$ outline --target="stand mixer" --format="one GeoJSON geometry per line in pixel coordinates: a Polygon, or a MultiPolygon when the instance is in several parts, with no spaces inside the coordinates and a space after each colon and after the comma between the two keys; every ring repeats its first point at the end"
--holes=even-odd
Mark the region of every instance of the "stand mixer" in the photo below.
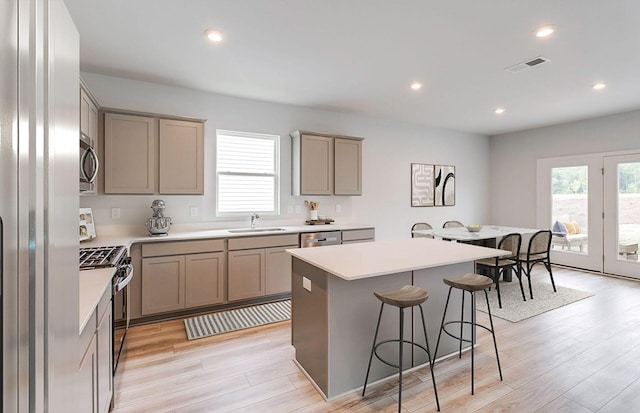
{"type": "Polygon", "coordinates": [[[158,237],[167,235],[171,225],[172,221],[170,217],[164,217],[165,204],[163,200],[156,200],[152,202],[151,207],[153,211],[153,216],[146,221],[145,226],[149,232],[150,236],[158,237]]]}

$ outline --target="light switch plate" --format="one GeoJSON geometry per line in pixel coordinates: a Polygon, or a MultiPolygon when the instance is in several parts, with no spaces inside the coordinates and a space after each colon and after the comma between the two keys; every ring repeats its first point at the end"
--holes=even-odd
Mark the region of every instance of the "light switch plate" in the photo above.
{"type": "Polygon", "coordinates": [[[190,209],[190,216],[193,217],[197,217],[198,215],[198,207],[196,206],[191,206],[190,209]]]}
{"type": "Polygon", "coordinates": [[[300,214],[301,212],[301,207],[298,205],[296,205],[295,208],[295,212],[296,214],[300,214]]]}
{"type": "Polygon", "coordinates": [[[120,208],[116,207],[112,208],[111,209],[111,218],[114,219],[119,219],[121,215],[120,208]]]}
{"type": "Polygon", "coordinates": [[[293,212],[293,206],[288,206],[287,208],[287,212],[288,214],[292,214],[293,212]]]}
{"type": "Polygon", "coordinates": [[[335,207],[335,211],[336,213],[340,213],[341,211],[341,204],[336,204],[335,207]]]}
{"type": "Polygon", "coordinates": [[[307,278],[303,276],[302,278],[303,280],[303,288],[310,292],[311,292],[311,283],[310,279],[307,278]]]}

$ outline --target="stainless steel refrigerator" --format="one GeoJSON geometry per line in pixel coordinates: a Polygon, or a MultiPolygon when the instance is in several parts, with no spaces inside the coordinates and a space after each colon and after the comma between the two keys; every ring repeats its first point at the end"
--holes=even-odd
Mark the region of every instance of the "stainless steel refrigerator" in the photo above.
{"type": "Polygon", "coordinates": [[[62,0],[0,0],[0,249],[2,349],[2,412],[76,412],[78,332],[78,205],[79,41],[78,34],[62,0]]]}

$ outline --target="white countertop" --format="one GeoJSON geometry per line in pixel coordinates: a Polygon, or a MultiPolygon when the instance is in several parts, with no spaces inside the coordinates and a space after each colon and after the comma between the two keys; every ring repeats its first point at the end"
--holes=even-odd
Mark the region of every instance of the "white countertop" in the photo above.
{"type": "MultiPolygon", "coordinates": [[[[318,225],[280,226],[272,226],[275,228],[281,228],[285,231],[273,231],[253,232],[233,233],[229,231],[234,229],[217,229],[178,231],[174,231],[170,230],[168,236],[158,237],[153,237],[149,236],[144,228],[133,233],[111,234],[101,236],[99,231],[96,239],[84,241],[80,243],[80,248],[113,245],[124,245],[128,247],[135,243],[174,241],[209,238],[227,238],[269,236],[281,234],[333,231],[374,228],[374,225],[352,224],[337,224],[318,225]]],[[[262,228],[257,224],[256,229],[262,228]]]]}
{"type": "Polygon", "coordinates": [[[446,265],[511,254],[506,251],[453,242],[424,238],[414,238],[409,239],[371,242],[310,248],[287,249],[289,254],[348,281],[377,276],[446,265]]]}
{"type": "MultiPolygon", "coordinates": [[[[461,241],[469,241],[504,237],[506,235],[511,233],[528,234],[532,234],[540,230],[537,229],[523,228],[501,226],[483,225],[478,232],[469,232],[466,227],[458,227],[437,229],[431,230],[431,234],[438,237],[458,240],[461,241]]],[[[419,233],[420,230],[414,232],[419,233]]]]}
{"type": "Polygon", "coordinates": [[[116,269],[114,268],[103,268],[105,269],[85,270],[79,271],[79,334],[82,332],[107,288],[111,288],[111,281],[116,269]]]}

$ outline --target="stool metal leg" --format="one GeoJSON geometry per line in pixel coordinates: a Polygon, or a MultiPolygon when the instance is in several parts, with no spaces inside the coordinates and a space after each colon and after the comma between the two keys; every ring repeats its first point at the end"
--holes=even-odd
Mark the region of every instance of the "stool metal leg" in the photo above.
{"type": "Polygon", "coordinates": [[[399,354],[398,358],[399,380],[398,403],[398,413],[401,413],[402,393],[402,385],[403,363],[403,348],[404,340],[403,342],[404,326],[404,308],[400,307],[399,310],[399,354]]]}
{"type": "Polygon", "coordinates": [[[439,344],[444,326],[446,315],[451,294],[452,290],[452,286],[451,288],[450,286],[446,302],[444,311],[443,312],[442,322],[441,323],[437,341],[433,356],[433,361],[434,363],[436,358],[439,345],[439,344]]]}
{"type": "Polygon", "coordinates": [[[435,378],[433,368],[433,362],[431,358],[431,355],[429,347],[427,332],[422,305],[419,305],[420,310],[425,340],[427,352],[429,359],[430,369],[434,391],[437,407],[437,411],[440,411],[440,407],[435,378]]]}
{"type": "Polygon", "coordinates": [[[376,343],[380,325],[381,319],[382,314],[384,306],[384,303],[381,303],[379,315],[375,332],[372,347],[369,361],[367,371],[363,388],[362,396],[364,397],[366,389],[368,378],[373,357],[376,343]]]}
{"type": "Polygon", "coordinates": [[[499,357],[498,353],[497,344],[495,336],[494,327],[492,320],[491,310],[490,309],[487,291],[485,289],[485,295],[490,323],[492,336],[493,336],[494,347],[496,354],[496,358],[498,366],[500,377],[501,382],[503,379],[499,357]]]}
{"type": "MultiPolygon", "coordinates": [[[[471,394],[474,395],[474,349],[476,341],[476,321],[475,298],[475,292],[470,292],[471,296],[471,313],[472,311],[471,320],[471,394]]],[[[486,295],[486,289],[485,292],[486,295]]],[[[463,294],[464,297],[464,291],[463,294]]]]}
{"type": "MultiPolygon", "coordinates": [[[[464,316],[464,307],[465,295],[463,290],[462,292],[462,296],[461,313],[460,334],[460,338],[464,337],[463,336],[464,316]]],[[[462,343],[463,343],[462,339],[460,339],[459,346],[459,358],[463,357],[462,356],[462,343]]]]}

